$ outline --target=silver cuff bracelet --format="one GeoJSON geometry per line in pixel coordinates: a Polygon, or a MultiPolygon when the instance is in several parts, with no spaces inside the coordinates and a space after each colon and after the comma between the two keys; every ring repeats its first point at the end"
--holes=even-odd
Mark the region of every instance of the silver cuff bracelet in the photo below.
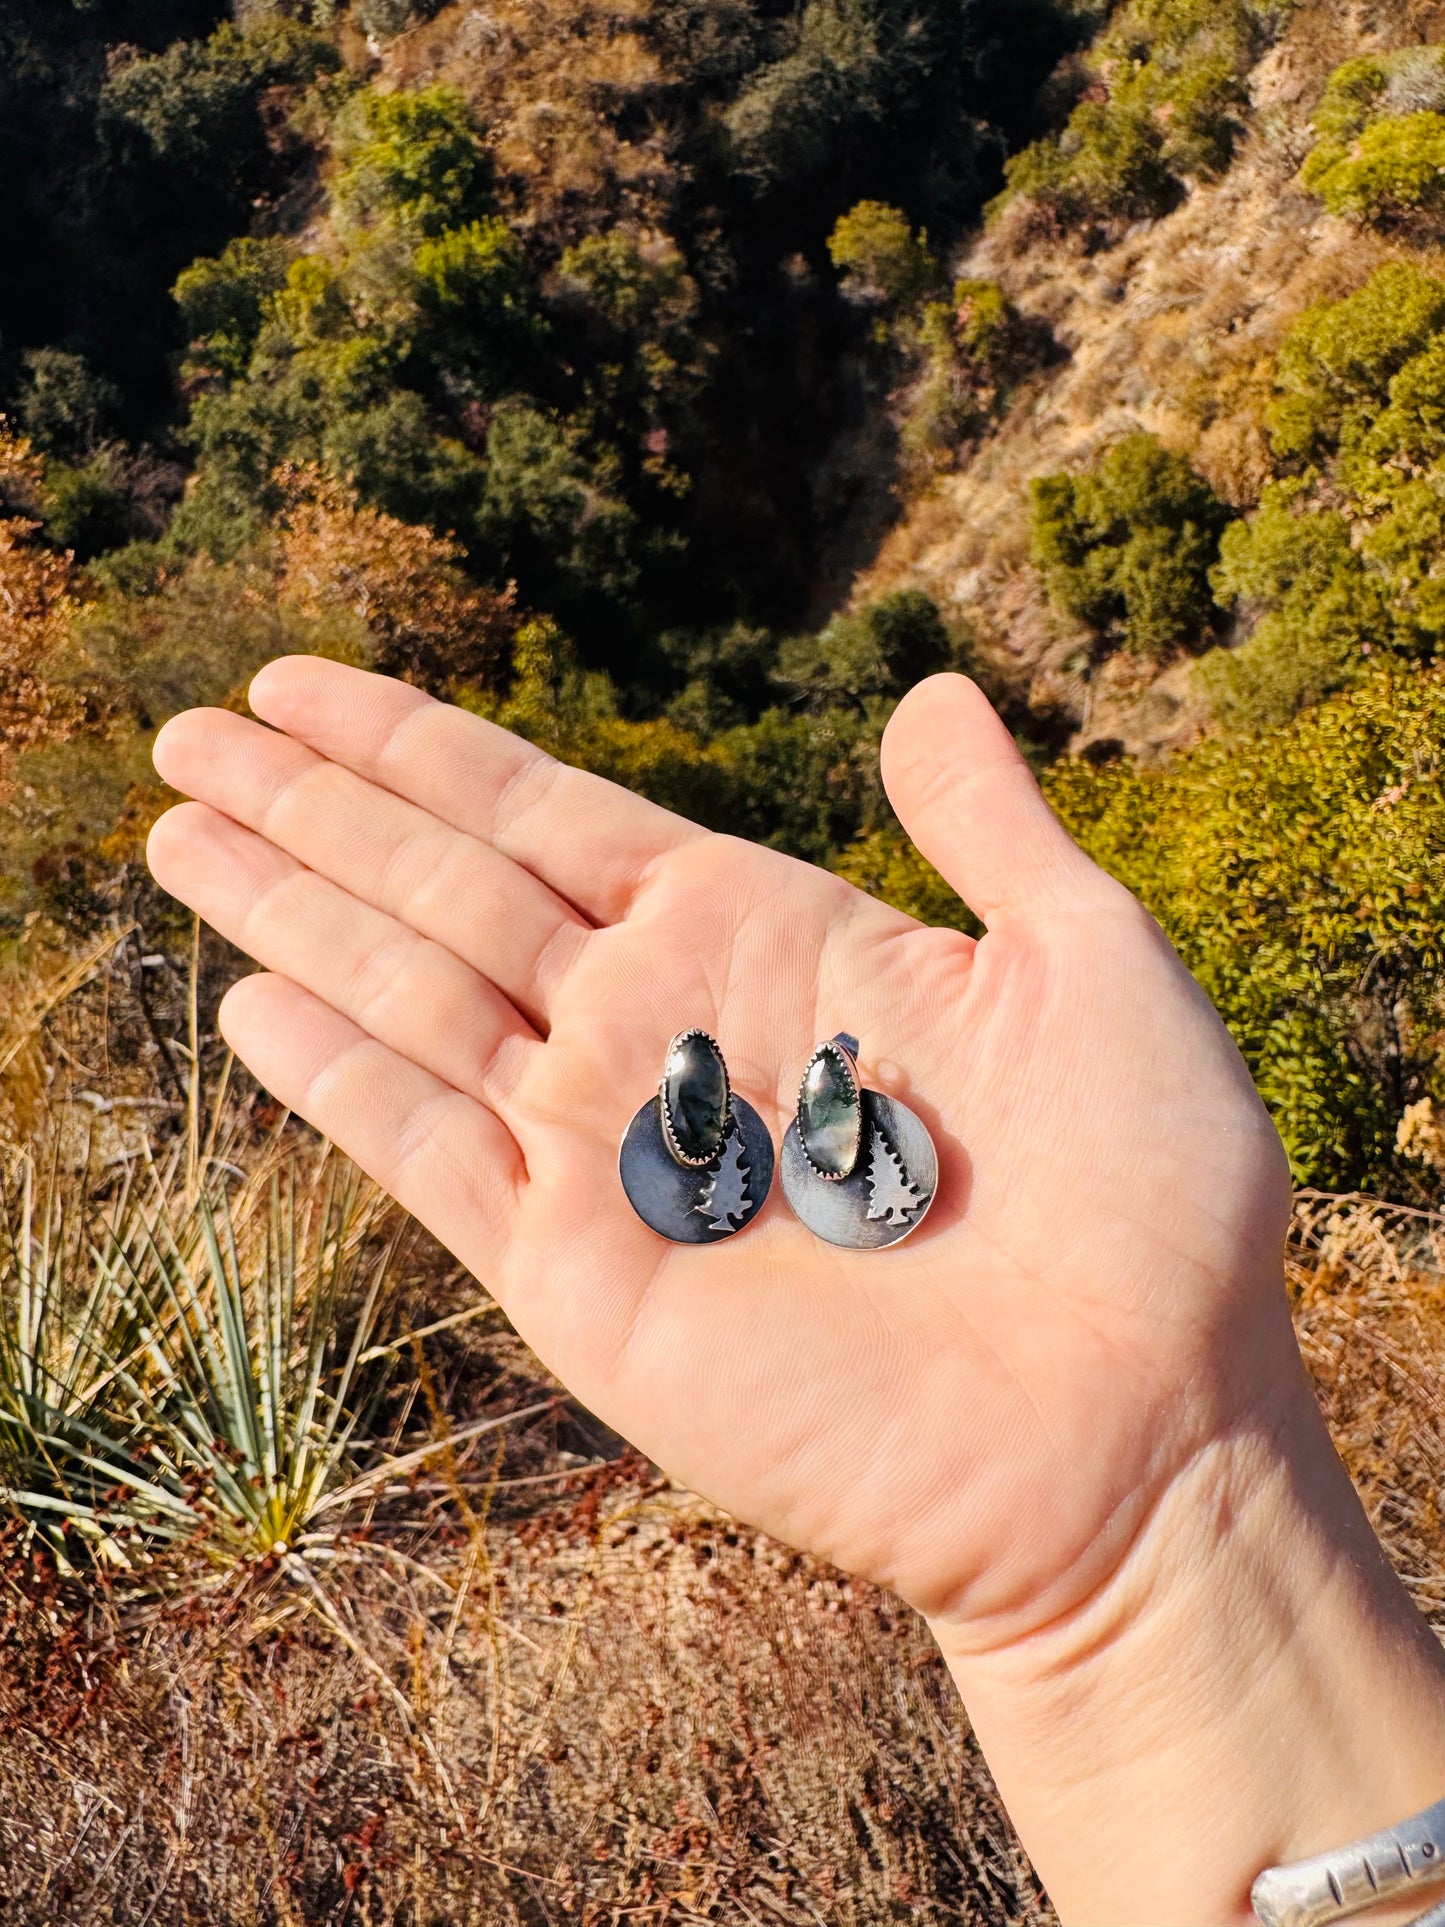
{"type": "MultiPolygon", "coordinates": [[[[1322,1927],[1385,1901],[1399,1898],[1415,1885],[1445,1879],[1445,1799],[1412,1817],[1344,1848],[1264,1871],[1256,1880],[1250,1893],[1254,1912],[1264,1927],[1322,1927]]],[[[1419,1918],[1413,1927],[1445,1927],[1444,1901],[1419,1918]]]]}

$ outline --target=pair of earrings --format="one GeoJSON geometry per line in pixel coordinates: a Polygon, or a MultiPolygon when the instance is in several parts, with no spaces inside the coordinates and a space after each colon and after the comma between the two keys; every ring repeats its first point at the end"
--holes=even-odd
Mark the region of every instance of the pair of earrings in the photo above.
{"type": "MultiPolygon", "coordinates": [[[[896,1243],[918,1225],[934,1199],[938,1175],[936,1150],[923,1122],[903,1103],[862,1086],[857,1067],[858,1041],[843,1033],[817,1046],[804,1070],[795,1114],[782,1145],[782,1184],[789,1203],[800,1220],[825,1242],[853,1249],[876,1249],[896,1243]]],[[[658,1094],[637,1112],[624,1135],[619,1160],[621,1183],[635,1211],[655,1232],[677,1243],[708,1244],[736,1234],[758,1213],[772,1184],[775,1154],[769,1133],[755,1110],[732,1091],[723,1055],[715,1040],[702,1029],[689,1029],[671,1039],[658,1094]]]]}

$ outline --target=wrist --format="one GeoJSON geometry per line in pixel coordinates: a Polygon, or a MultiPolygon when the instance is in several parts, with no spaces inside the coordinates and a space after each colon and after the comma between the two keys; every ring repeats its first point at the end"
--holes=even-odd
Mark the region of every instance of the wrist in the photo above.
{"type": "Polygon", "coordinates": [[[1250,1921],[1249,1884],[1264,1867],[1337,1846],[1402,1818],[1445,1794],[1445,1656],[1386,1562],[1301,1378],[1300,1388],[1198,1450],[1165,1490],[1110,1579],[1063,1618],[1008,1646],[980,1647],[967,1626],[938,1622],[933,1627],[1018,1829],[1068,1927],[1177,1927],[1250,1921]]]}

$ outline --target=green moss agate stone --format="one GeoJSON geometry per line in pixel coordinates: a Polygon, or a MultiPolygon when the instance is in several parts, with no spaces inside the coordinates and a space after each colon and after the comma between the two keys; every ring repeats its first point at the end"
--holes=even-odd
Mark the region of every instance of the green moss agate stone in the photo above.
{"type": "Polygon", "coordinates": [[[662,1094],[674,1146],[686,1160],[709,1162],[723,1146],[729,1114],[729,1085],[720,1051],[710,1038],[700,1032],[684,1033],[673,1043],[664,1071],[662,1094]]]}
{"type": "Polygon", "coordinates": [[[862,1112],[857,1085],[842,1050],[826,1045],[819,1049],[805,1071],[798,1103],[798,1127],[803,1146],[811,1162],[828,1177],[847,1178],[856,1165],[861,1144],[862,1112]]]}

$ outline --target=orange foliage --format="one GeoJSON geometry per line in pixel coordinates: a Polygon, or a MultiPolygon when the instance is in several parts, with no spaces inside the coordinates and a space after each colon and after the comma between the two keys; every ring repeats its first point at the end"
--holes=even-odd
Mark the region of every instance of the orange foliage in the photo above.
{"type": "MultiPolygon", "coordinates": [[[[35,541],[39,524],[21,515],[0,516],[0,787],[13,755],[40,743],[58,741],[71,732],[82,717],[82,706],[76,691],[53,684],[49,676],[70,636],[72,622],[78,608],[73,559],[35,541]]],[[[9,503],[39,483],[39,464],[28,441],[11,433],[0,417],[0,490],[9,503]]]]}
{"type": "Polygon", "coordinates": [[[286,467],[277,474],[286,499],[279,525],[279,598],[301,617],[316,621],[335,611],[350,613],[365,626],[376,668],[443,692],[462,686],[494,686],[507,662],[516,623],[514,585],[499,593],[473,584],[458,566],[463,551],[459,543],[360,504],[351,490],[319,469],[286,467]]]}

